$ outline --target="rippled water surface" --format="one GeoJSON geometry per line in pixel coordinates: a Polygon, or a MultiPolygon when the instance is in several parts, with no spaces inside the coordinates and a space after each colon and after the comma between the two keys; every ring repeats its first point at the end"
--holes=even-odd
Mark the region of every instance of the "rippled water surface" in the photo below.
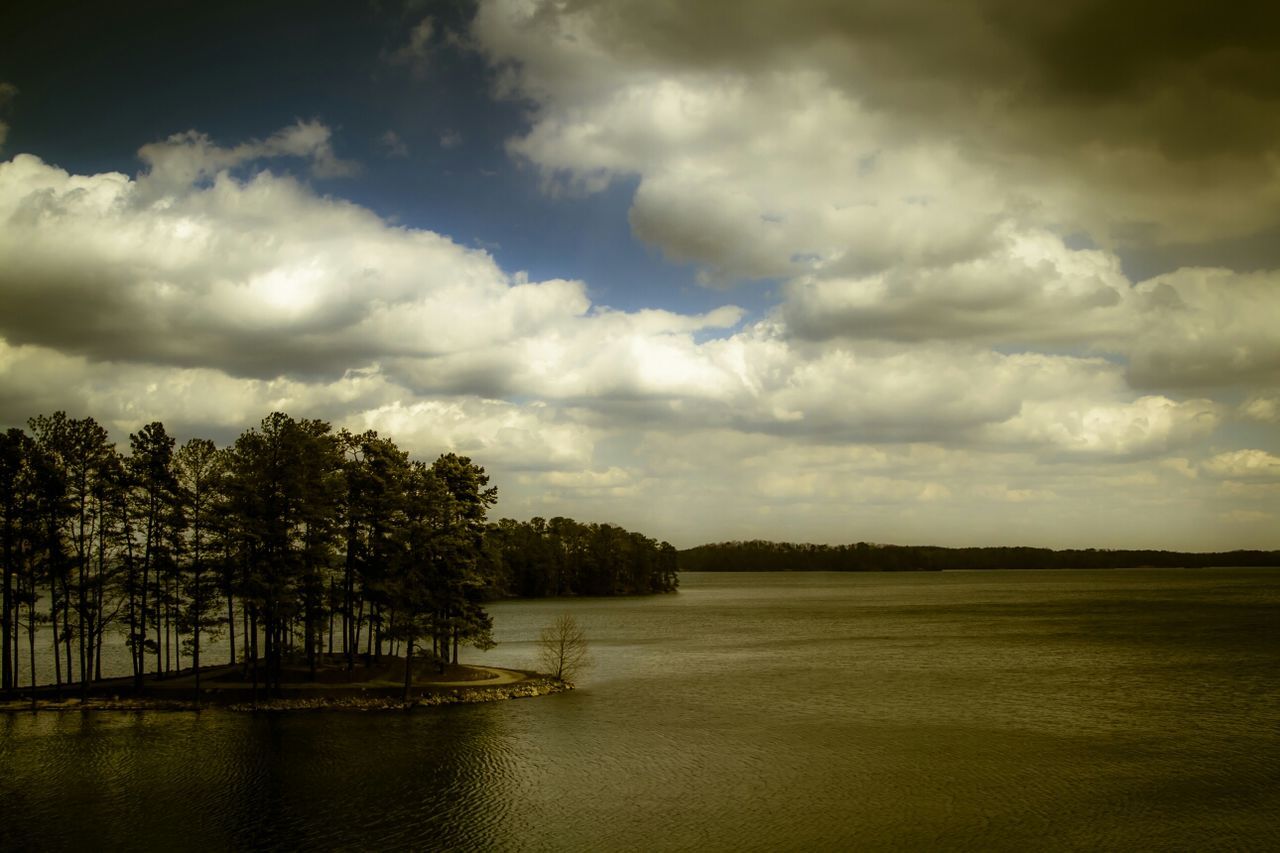
{"type": "Polygon", "coordinates": [[[472,661],[532,668],[534,635],[554,614],[570,610],[588,630],[595,663],[575,692],[552,697],[402,713],[19,713],[0,716],[0,849],[194,849],[261,848],[594,850],[1051,849],[1280,849],[1280,572],[1262,570],[1003,572],[902,575],[683,575],[681,593],[664,597],[497,603],[493,608],[500,646],[472,661]]]}

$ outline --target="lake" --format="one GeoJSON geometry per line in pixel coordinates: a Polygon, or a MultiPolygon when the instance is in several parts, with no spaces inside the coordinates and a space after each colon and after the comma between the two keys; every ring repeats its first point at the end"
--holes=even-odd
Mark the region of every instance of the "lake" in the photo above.
{"type": "Polygon", "coordinates": [[[502,602],[492,605],[499,647],[469,661],[533,668],[533,637],[554,615],[568,610],[586,627],[595,661],[575,692],[548,697],[397,713],[70,712],[0,714],[0,849],[194,849],[773,850],[1280,849],[1280,570],[1217,569],[889,574],[685,574],[679,594],[642,598],[502,602]]]}

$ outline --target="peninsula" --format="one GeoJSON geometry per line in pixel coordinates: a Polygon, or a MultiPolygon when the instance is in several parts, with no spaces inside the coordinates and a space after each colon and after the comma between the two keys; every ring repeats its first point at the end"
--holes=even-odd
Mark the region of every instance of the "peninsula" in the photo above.
{"type": "Polygon", "coordinates": [[[388,654],[348,669],[344,655],[323,655],[313,674],[305,658],[285,663],[275,684],[267,690],[265,673],[253,673],[240,664],[202,667],[198,677],[192,668],[160,677],[148,676],[138,684],[132,676],[97,680],[87,685],[48,685],[22,690],[22,696],[0,701],[0,711],[49,710],[194,710],[211,706],[240,711],[316,710],[396,710],[422,706],[484,702],[546,695],[573,689],[572,682],[532,671],[463,664],[438,665],[424,661],[412,664],[410,677],[406,679],[404,657],[388,654]]]}

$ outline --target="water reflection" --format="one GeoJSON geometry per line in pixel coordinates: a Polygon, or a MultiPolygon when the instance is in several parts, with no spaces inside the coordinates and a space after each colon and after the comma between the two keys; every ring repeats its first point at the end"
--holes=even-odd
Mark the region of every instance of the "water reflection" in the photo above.
{"type": "Polygon", "coordinates": [[[509,846],[508,805],[520,795],[511,784],[513,749],[501,729],[501,717],[481,708],[390,714],[239,715],[228,712],[11,714],[3,716],[0,791],[7,817],[0,824],[0,849],[231,849],[364,848],[371,844],[404,848],[492,848],[509,846]]]}
{"type": "Polygon", "coordinates": [[[1104,849],[1280,848],[1280,601],[1280,572],[997,573],[914,576],[693,576],[677,597],[500,603],[493,608],[500,646],[481,660],[531,666],[534,636],[556,613],[569,608],[589,632],[596,664],[575,693],[512,702],[395,714],[69,713],[0,715],[0,849],[533,849],[537,850],[1104,849]]]}

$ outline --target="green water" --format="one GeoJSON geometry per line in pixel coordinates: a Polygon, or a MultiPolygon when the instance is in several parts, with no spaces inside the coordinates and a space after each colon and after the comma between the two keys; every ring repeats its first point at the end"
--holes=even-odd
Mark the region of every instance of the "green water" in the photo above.
{"type": "Polygon", "coordinates": [[[401,714],[339,713],[251,716],[227,712],[0,714],[0,849],[247,849],[772,850],[1280,849],[1280,571],[1231,569],[1195,571],[1007,572],[900,575],[760,574],[684,575],[680,594],[665,597],[500,603],[493,608],[500,646],[472,661],[532,667],[532,637],[558,611],[573,612],[593,640],[594,667],[573,694],[401,714]]]}

